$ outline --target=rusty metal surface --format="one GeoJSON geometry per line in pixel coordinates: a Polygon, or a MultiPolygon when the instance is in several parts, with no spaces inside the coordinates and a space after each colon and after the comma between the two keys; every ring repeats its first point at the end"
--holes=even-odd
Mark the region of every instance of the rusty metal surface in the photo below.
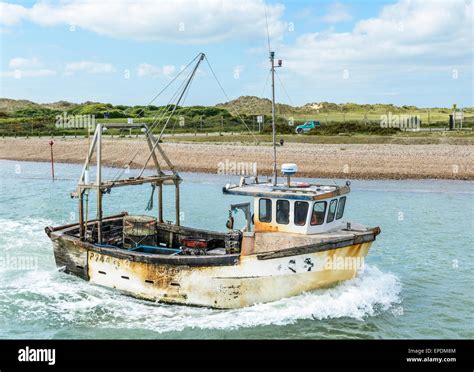
{"type": "Polygon", "coordinates": [[[222,308],[238,308],[262,302],[268,302],[291,296],[353,278],[357,272],[357,268],[341,269],[324,269],[327,259],[333,257],[365,257],[371,243],[364,243],[333,250],[304,255],[260,261],[254,256],[245,257],[238,266],[226,267],[204,267],[196,268],[150,264],[119,259],[92,252],[89,253],[89,273],[91,282],[124,291],[137,297],[161,302],[222,308]]]}
{"type": "Polygon", "coordinates": [[[247,232],[243,234],[243,235],[241,247],[241,254],[242,256],[246,256],[251,255],[255,253],[255,233],[253,232],[247,232]]]}
{"type": "Polygon", "coordinates": [[[294,255],[332,249],[365,242],[371,242],[375,239],[376,233],[370,228],[365,231],[353,231],[339,230],[323,234],[311,235],[302,235],[293,233],[263,232],[256,232],[253,253],[257,255],[261,259],[294,255]]]}
{"type": "Polygon", "coordinates": [[[240,186],[236,186],[229,188],[223,188],[223,193],[226,194],[246,196],[252,196],[256,198],[264,197],[265,198],[281,198],[287,200],[303,200],[312,201],[325,199],[350,193],[350,187],[347,185],[343,186],[331,185],[311,185],[309,189],[294,187],[288,188],[282,187],[278,188],[268,184],[247,184],[240,186]],[[321,190],[316,190],[315,186],[323,187],[325,186],[330,187],[334,190],[329,191],[321,190]]]}
{"type": "MultiPolygon", "coordinates": [[[[267,302],[290,296],[352,278],[356,275],[356,269],[330,270],[324,268],[326,260],[331,257],[365,257],[372,242],[363,243],[324,251],[308,253],[285,257],[275,257],[262,260],[255,255],[241,257],[237,264],[221,266],[196,266],[160,263],[159,261],[138,259],[143,254],[124,251],[114,255],[111,248],[94,247],[89,244],[72,239],[68,236],[60,236],[55,243],[55,255],[58,264],[66,265],[66,272],[83,278],[96,284],[120,290],[139,298],[170,303],[221,308],[234,308],[247,306],[260,302],[267,302]],[[83,267],[82,272],[77,266],[83,267]]],[[[199,256],[192,259],[201,260],[206,256],[199,256]]]]}
{"type": "MultiPolygon", "coordinates": [[[[54,232],[58,231],[74,229],[78,229],[79,227],[79,222],[75,223],[59,226],[54,227],[48,226],[45,228],[45,232],[50,238],[51,233],[54,232]]],[[[124,218],[123,217],[128,215],[128,213],[126,212],[121,212],[120,214],[109,216],[103,219],[103,221],[107,221],[124,218]]],[[[88,225],[92,225],[92,224],[97,222],[96,218],[88,221],[88,225]]]]}

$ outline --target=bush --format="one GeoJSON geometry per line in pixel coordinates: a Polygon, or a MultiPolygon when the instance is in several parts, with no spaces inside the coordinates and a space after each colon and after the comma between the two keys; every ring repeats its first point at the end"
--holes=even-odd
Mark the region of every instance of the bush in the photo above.
{"type": "Polygon", "coordinates": [[[142,106],[137,106],[128,111],[127,109],[126,114],[130,117],[138,117],[142,118],[149,115],[146,115],[147,106],[141,107],[142,106]]]}
{"type": "Polygon", "coordinates": [[[202,116],[207,117],[218,116],[231,117],[230,113],[225,109],[220,108],[216,107],[194,106],[188,107],[178,107],[176,113],[177,111],[180,115],[189,116],[202,116]]]}
{"type": "Polygon", "coordinates": [[[400,128],[383,128],[377,123],[368,123],[366,126],[363,122],[351,121],[344,122],[338,122],[330,123],[314,129],[309,132],[309,134],[316,135],[338,135],[339,133],[356,134],[369,134],[388,135],[392,135],[400,132],[400,128]]]}
{"type": "MultiPolygon", "coordinates": [[[[284,122],[286,123],[276,123],[276,133],[279,134],[294,134],[295,132],[295,127],[293,126],[288,125],[288,123],[284,122]]],[[[272,133],[272,125],[270,124],[266,124],[261,132],[265,134],[272,133]]]]}
{"type": "Polygon", "coordinates": [[[113,109],[108,111],[109,116],[107,117],[112,118],[126,118],[127,116],[122,111],[115,109],[113,109]]]}
{"type": "Polygon", "coordinates": [[[128,116],[125,113],[116,107],[114,107],[110,104],[94,103],[90,103],[92,104],[87,104],[75,107],[67,114],[72,115],[93,115],[99,119],[104,118],[105,113],[109,113],[109,118],[124,118],[128,116]]]}
{"type": "Polygon", "coordinates": [[[31,117],[51,117],[55,115],[60,113],[60,111],[47,108],[43,107],[28,107],[20,109],[19,109],[13,112],[11,116],[14,117],[19,117],[17,118],[24,117],[26,118],[31,117]]]}

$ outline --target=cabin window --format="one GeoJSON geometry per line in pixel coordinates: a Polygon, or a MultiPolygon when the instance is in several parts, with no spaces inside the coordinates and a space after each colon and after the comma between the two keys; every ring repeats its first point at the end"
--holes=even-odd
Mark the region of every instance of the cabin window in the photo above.
{"type": "Polygon", "coordinates": [[[327,223],[329,223],[333,221],[335,216],[337,205],[337,199],[333,199],[330,203],[329,208],[327,219],[327,223]]]}
{"type": "Polygon", "coordinates": [[[277,223],[282,224],[288,224],[289,222],[289,215],[290,205],[289,201],[285,200],[278,200],[276,206],[276,217],[277,223]]]}
{"type": "Polygon", "coordinates": [[[342,218],[344,211],[346,199],[346,197],[341,197],[339,200],[339,204],[338,209],[336,215],[336,220],[342,218]]]}
{"type": "Polygon", "coordinates": [[[265,199],[263,198],[259,200],[259,218],[260,222],[267,222],[265,223],[271,222],[272,216],[272,203],[270,199],[265,199]]]}
{"type": "Polygon", "coordinates": [[[298,201],[295,203],[294,210],[295,208],[294,215],[294,224],[298,226],[303,226],[306,224],[306,220],[308,212],[309,206],[308,202],[304,202],[298,201]]]}
{"type": "Polygon", "coordinates": [[[320,201],[322,202],[317,202],[314,204],[311,219],[311,225],[321,225],[324,223],[324,219],[326,211],[327,203],[326,201],[320,201]]]}

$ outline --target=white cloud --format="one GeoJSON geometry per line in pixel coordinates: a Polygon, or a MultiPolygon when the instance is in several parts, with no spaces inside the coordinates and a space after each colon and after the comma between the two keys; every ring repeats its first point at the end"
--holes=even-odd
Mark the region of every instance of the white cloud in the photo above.
{"type": "Polygon", "coordinates": [[[5,3],[0,1],[0,23],[8,26],[16,24],[28,15],[28,10],[21,5],[5,3]]]}
{"type": "Polygon", "coordinates": [[[282,51],[288,70],[307,77],[316,76],[330,77],[332,73],[342,77],[342,69],[350,69],[351,80],[354,76],[353,71],[358,69],[369,75],[376,71],[384,71],[388,75],[410,68],[434,69],[448,66],[471,63],[472,55],[472,3],[461,1],[443,2],[439,1],[401,0],[397,3],[385,6],[377,17],[359,21],[351,32],[336,32],[332,29],[324,32],[302,34],[293,45],[285,46],[282,51]]]}
{"type": "Polygon", "coordinates": [[[30,58],[19,57],[11,58],[8,64],[9,69],[0,73],[0,76],[5,77],[10,77],[18,79],[24,78],[37,77],[43,77],[56,75],[57,73],[55,70],[44,68],[42,63],[36,57],[30,58]]]}
{"type": "Polygon", "coordinates": [[[71,62],[66,64],[65,68],[65,72],[68,76],[76,72],[83,72],[92,74],[109,73],[116,71],[115,67],[109,63],[103,63],[88,61],[80,61],[76,62],[71,62]]]}
{"type": "Polygon", "coordinates": [[[12,58],[9,62],[9,68],[12,69],[19,69],[32,68],[40,66],[40,64],[37,58],[35,57],[31,58],[15,57],[16,58],[12,58]]]}
{"type": "MultiPolygon", "coordinates": [[[[0,24],[13,25],[25,20],[44,26],[73,25],[105,36],[138,40],[154,40],[178,43],[209,43],[239,37],[253,37],[257,34],[265,36],[265,5],[263,0],[244,0],[236,1],[214,0],[180,0],[176,1],[160,0],[131,1],[127,0],[101,1],[85,0],[69,0],[54,4],[47,2],[39,2],[30,7],[1,3],[0,24]]],[[[271,35],[277,38],[283,34],[286,25],[281,20],[284,9],[284,5],[266,5],[271,35]]]]}
{"type": "Polygon", "coordinates": [[[10,77],[18,79],[24,78],[39,77],[44,77],[56,75],[58,73],[54,70],[48,69],[14,69],[16,70],[1,71],[0,76],[5,77],[10,77]]]}
{"type": "Polygon", "coordinates": [[[348,6],[338,2],[334,2],[328,6],[328,11],[322,18],[322,20],[328,23],[336,23],[348,21],[352,19],[352,15],[351,14],[348,6]]]}
{"type": "Polygon", "coordinates": [[[137,75],[140,77],[144,77],[149,76],[154,78],[159,77],[164,77],[169,78],[175,75],[176,67],[173,65],[155,66],[147,63],[143,63],[138,66],[137,71],[137,75]]]}
{"type": "Polygon", "coordinates": [[[172,65],[164,65],[162,69],[162,73],[167,77],[171,77],[175,73],[176,69],[176,67],[172,65]]]}

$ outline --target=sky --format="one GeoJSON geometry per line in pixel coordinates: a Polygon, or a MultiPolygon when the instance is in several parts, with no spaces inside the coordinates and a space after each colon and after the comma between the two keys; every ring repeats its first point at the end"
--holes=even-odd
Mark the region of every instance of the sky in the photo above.
{"type": "MultiPolygon", "coordinates": [[[[268,45],[282,61],[282,67],[277,69],[276,86],[276,101],[297,106],[314,102],[387,103],[425,107],[473,106],[473,2],[464,0],[335,1],[189,0],[104,0],[98,1],[84,0],[0,2],[0,97],[30,100],[43,103],[65,100],[73,102],[94,101],[128,105],[145,105],[186,65],[200,52],[205,53],[226,94],[220,88],[206,64],[201,64],[184,105],[211,105],[244,95],[270,97],[268,45]]],[[[174,90],[172,86],[153,103],[158,105],[167,103],[174,90]]]]}

